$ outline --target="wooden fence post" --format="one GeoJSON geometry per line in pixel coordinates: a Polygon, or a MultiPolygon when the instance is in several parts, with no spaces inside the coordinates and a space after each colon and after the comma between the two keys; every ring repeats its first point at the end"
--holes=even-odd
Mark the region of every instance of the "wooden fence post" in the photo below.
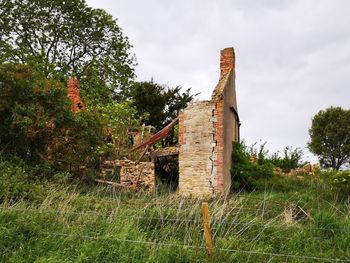
{"type": "Polygon", "coordinates": [[[212,242],[210,224],[209,213],[208,204],[207,202],[203,202],[202,205],[203,218],[204,226],[204,232],[206,244],[209,261],[210,260],[212,259],[212,246],[213,248],[212,242]]]}

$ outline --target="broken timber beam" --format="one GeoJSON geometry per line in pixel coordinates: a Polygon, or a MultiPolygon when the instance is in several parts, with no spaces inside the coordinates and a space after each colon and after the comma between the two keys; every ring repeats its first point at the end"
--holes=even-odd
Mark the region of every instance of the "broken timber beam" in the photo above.
{"type": "Polygon", "coordinates": [[[148,145],[152,145],[166,137],[170,132],[174,126],[178,123],[179,117],[177,117],[170,123],[165,127],[154,135],[147,141],[140,145],[132,149],[131,151],[135,151],[135,150],[139,149],[148,145]]]}
{"type": "Polygon", "coordinates": [[[95,179],[96,182],[110,185],[117,187],[123,187],[123,185],[119,183],[110,181],[103,180],[99,179],[95,179]]]}
{"type": "Polygon", "coordinates": [[[179,147],[168,147],[164,148],[161,148],[153,151],[148,154],[152,157],[161,157],[177,155],[179,154],[179,147]]]}

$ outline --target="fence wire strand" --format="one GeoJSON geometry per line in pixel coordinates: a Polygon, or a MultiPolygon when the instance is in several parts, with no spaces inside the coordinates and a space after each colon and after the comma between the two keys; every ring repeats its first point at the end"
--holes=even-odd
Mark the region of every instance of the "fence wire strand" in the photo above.
{"type": "MultiPolygon", "coordinates": [[[[84,216],[87,215],[95,215],[108,218],[110,217],[115,219],[152,220],[162,221],[179,222],[195,223],[199,224],[203,224],[203,220],[195,219],[172,218],[166,217],[155,217],[133,216],[125,216],[119,215],[112,213],[102,213],[93,211],[87,212],[68,212],[56,210],[50,210],[30,209],[26,208],[4,207],[0,206],[0,210],[4,210],[22,212],[30,212],[42,214],[70,215],[84,216]]],[[[273,222],[265,223],[244,222],[224,219],[220,220],[212,219],[210,224],[216,229],[221,228],[223,225],[249,227],[252,226],[260,226],[265,228],[268,227],[273,227],[275,226],[270,224],[273,222]]],[[[350,231],[346,228],[328,228],[312,227],[313,230],[335,231],[337,232],[350,233],[350,231]]]]}
{"type": "MultiPolygon", "coordinates": [[[[193,222],[200,223],[204,222],[201,220],[176,218],[139,217],[141,216],[124,216],[116,215],[113,213],[109,213],[109,214],[92,211],[88,213],[71,212],[67,212],[55,210],[45,210],[22,208],[10,207],[6,207],[0,206],[1,211],[2,210],[25,212],[44,213],[58,214],[79,215],[79,216],[88,214],[95,215],[102,215],[108,217],[112,216],[116,218],[135,219],[140,219],[166,221],[193,222]]],[[[123,242],[139,244],[151,245],[160,246],[171,246],[188,248],[197,249],[207,249],[203,246],[192,245],[186,244],[166,243],[151,241],[147,241],[127,239],[122,239],[114,237],[108,236],[100,236],[78,235],[62,233],[46,232],[41,233],[48,236],[59,236],[75,238],[95,240],[111,240],[119,242],[123,242]]],[[[265,252],[253,250],[245,250],[226,248],[217,248],[213,251],[221,252],[238,253],[262,255],[273,257],[279,257],[292,258],[304,260],[311,260],[339,262],[350,262],[350,259],[342,259],[321,257],[305,255],[300,255],[279,253],[265,252]]],[[[222,224],[229,223],[233,225],[259,226],[269,227],[269,225],[252,223],[245,223],[232,221],[230,222],[224,220],[220,222],[215,222],[215,219],[211,224],[222,224]]],[[[315,229],[336,231],[338,230],[349,233],[350,232],[343,229],[312,228],[315,229]]]]}
{"type": "MultiPolygon", "coordinates": [[[[186,244],[166,243],[151,241],[147,241],[127,239],[121,239],[113,237],[94,236],[84,235],[76,235],[61,233],[47,232],[41,233],[49,236],[61,236],[81,239],[100,240],[110,240],[120,242],[125,242],[129,243],[149,245],[162,246],[171,246],[196,249],[207,249],[203,246],[190,245],[186,244]]],[[[214,251],[237,253],[252,254],[258,254],[273,257],[280,257],[300,259],[309,259],[321,261],[336,262],[350,262],[350,259],[345,259],[331,258],[303,255],[288,254],[278,253],[264,252],[252,250],[245,250],[225,248],[216,248],[214,251]]]]}

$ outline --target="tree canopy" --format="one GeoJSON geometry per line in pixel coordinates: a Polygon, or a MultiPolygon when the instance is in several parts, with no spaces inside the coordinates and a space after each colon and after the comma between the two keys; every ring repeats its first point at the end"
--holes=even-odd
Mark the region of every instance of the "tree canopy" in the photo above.
{"type": "Polygon", "coordinates": [[[331,107],[327,109],[319,111],[313,118],[311,127],[309,130],[311,140],[308,145],[311,152],[318,156],[320,163],[323,167],[339,170],[343,165],[350,162],[350,110],[346,110],[339,107],[331,107]]]}
{"type": "Polygon", "coordinates": [[[94,103],[110,101],[117,90],[128,88],[134,77],[135,58],[130,52],[131,45],[118,26],[115,19],[103,10],[88,7],[84,0],[72,0],[68,1],[56,0],[1,0],[0,5],[0,62],[8,62],[26,64],[42,72],[47,77],[57,76],[62,77],[75,76],[80,80],[83,93],[85,97],[94,103]]]}
{"type": "Polygon", "coordinates": [[[158,130],[164,127],[170,121],[178,116],[180,110],[184,109],[190,101],[194,99],[195,95],[190,95],[190,88],[181,93],[181,86],[171,87],[159,84],[151,80],[152,81],[137,82],[132,86],[128,95],[132,102],[132,105],[137,109],[139,117],[145,116],[144,121],[146,125],[152,125],[158,130]]]}

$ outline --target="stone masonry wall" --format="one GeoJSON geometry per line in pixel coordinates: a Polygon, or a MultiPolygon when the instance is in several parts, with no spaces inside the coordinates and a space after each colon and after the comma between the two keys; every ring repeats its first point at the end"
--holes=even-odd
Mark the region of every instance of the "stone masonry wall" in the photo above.
{"type": "Polygon", "coordinates": [[[134,161],[126,160],[119,161],[121,167],[120,176],[120,182],[121,184],[130,188],[135,188],[148,189],[153,190],[155,186],[155,170],[153,162],[143,162],[135,163],[134,161]]]}
{"type": "Polygon", "coordinates": [[[180,114],[179,123],[179,140],[181,145],[179,155],[179,192],[183,194],[196,196],[214,193],[216,172],[214,168],[215,149],[214,134],[215,133],[214,126],[215,117],[213,115],[215,108],[215,104],[211,101],[200,101],[190,105],[180,114]]]}
{"type": "Polygon", "coordinates": [[[232,141],[238,139],[238,122],[236,114],[237,108],[235,86],[235,56],[233,48],[227,48],[221,51],[220,64],[220,79],[216,87],[213,92],[211,101],[201,101],[192,104],[179,114],[179,142],[180,146],[179,157],[179,192],[188,195],[201,196],[216,193],[228,193],[231,185],[231,177],[230,173],[231,163],[232,141]]]}
{"type": "Polygon", "coordinates": [[[117,183],[124,187],[131,189],[135,189],[154,190],[155,186],[155,170],[153,162],[137,162],[125,159],[126,160],[114,160],[106,161],[102,164],[101,175],[105,180],[109,172],[114,172],[117,167],[120,167],[120,179],[117,183]]]}

